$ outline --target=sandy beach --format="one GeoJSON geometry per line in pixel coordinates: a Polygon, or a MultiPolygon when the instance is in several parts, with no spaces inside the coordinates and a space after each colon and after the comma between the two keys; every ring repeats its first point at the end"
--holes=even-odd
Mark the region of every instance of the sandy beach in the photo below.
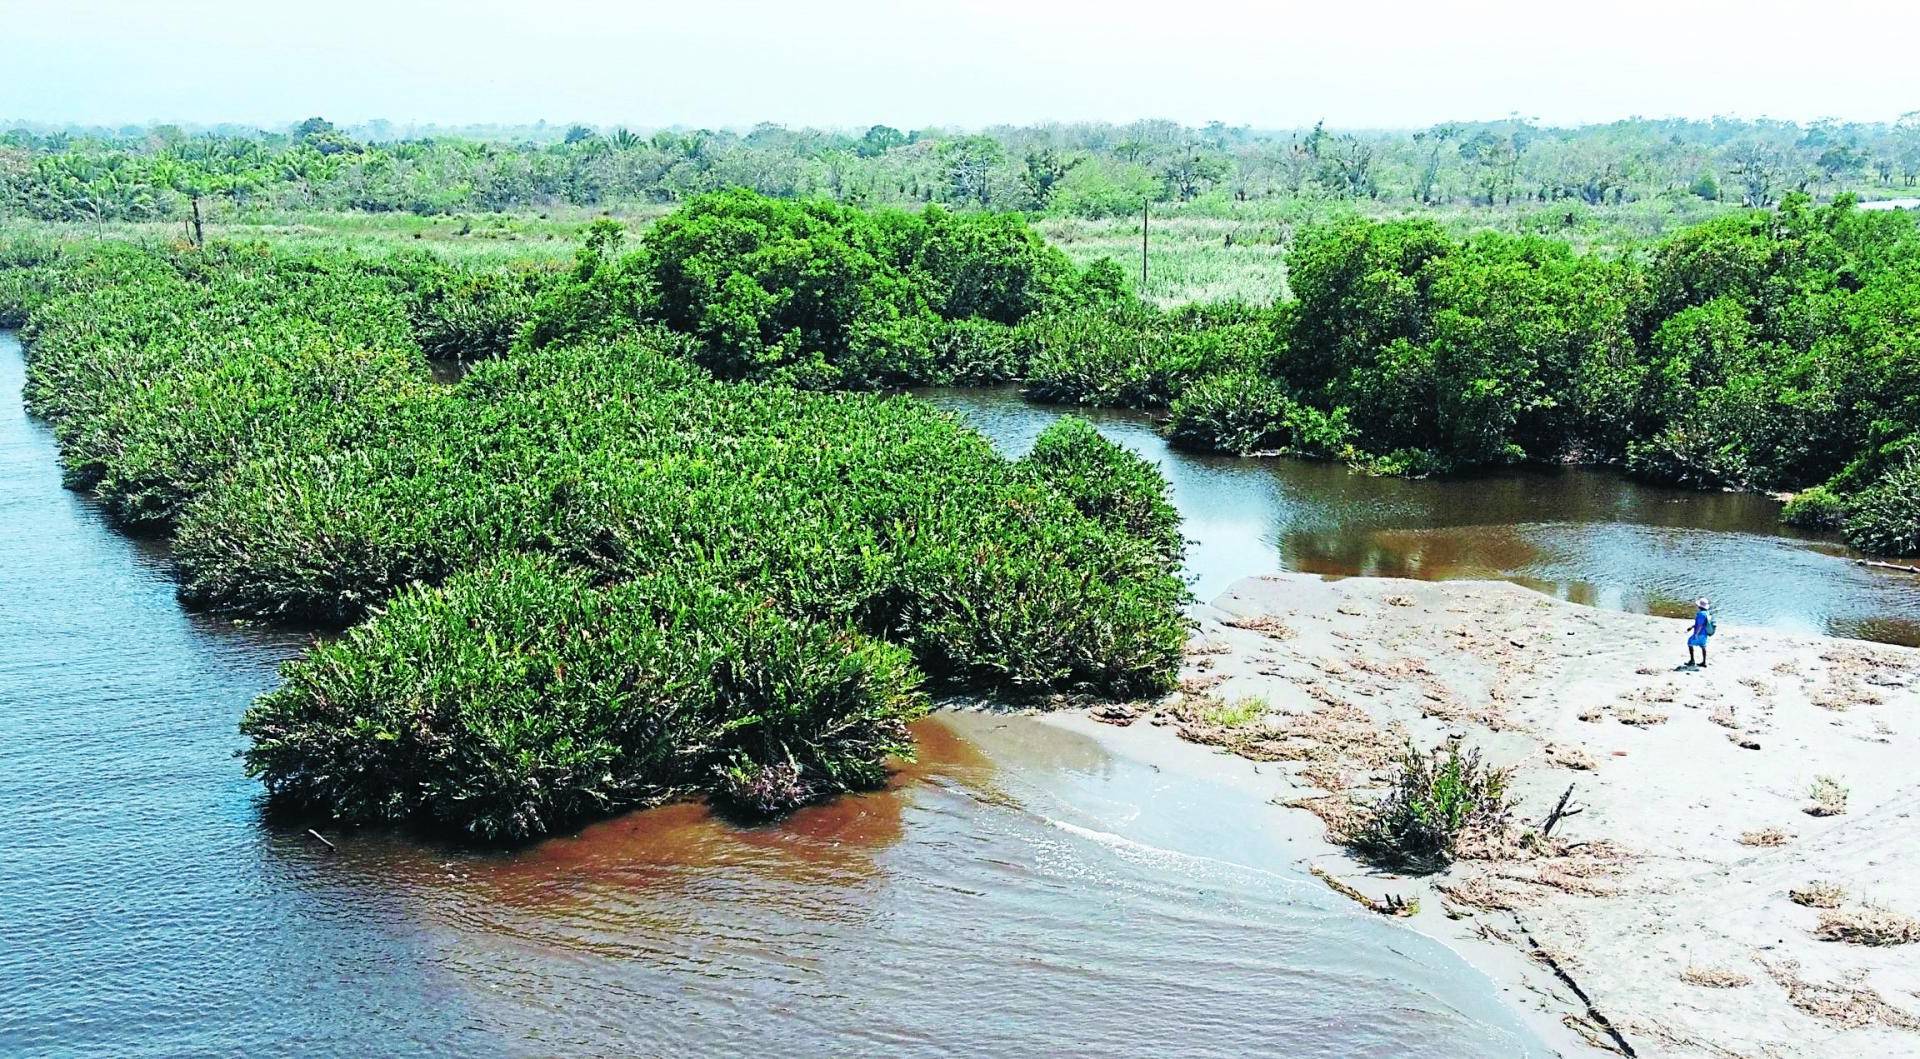
{"type": "Polygon", "coordinates": [[[1280,575],[1242,580],[1201,611],[1179,694],[1159,703],[1054,714],[1049,721],[1094,735],[1109,749],[1270,788],[1272,813],[1298,822],[1300,861],[1373,899],[1418,901],[1401,921],[1450,945],[1492,978],[1569,1055],[1604,1049],[1641,1055],[1834,1056],[1920,1054],[1920,947],[1919,837],[1916,827],[1920,650],[1748,629],[1723,615],[1707,669],[1684,667],[1686,621],[1611,612],[1560,602],[1511,584],[1280,575]],[[1377,870],[1350,857],[1327,836],[1355,800],[1369,800],[1408,741],[1430,748],[1454,737],[1512,772],[1513,840],[1481,851],[1422,878],[1377,870]],[[1537,832],[1571,786],[1565,813],[1544,840],[1537,832]]]}

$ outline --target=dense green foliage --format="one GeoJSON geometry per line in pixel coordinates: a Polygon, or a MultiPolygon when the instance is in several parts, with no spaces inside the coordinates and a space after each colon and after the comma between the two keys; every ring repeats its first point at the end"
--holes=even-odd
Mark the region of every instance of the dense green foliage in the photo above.
{"type": "Polygon", "coordinates": [[[1205,451],[1222,451],[1242,455],[1260,452],[1278,452],[1309,457],[1333,458],[1353,455],[1351,427],[1344,407],[1325,413],[1298,400],[1285,383],[1269,374],[1241,370],[1196,380],[1170,408],[1167,436],[1176,447],[1205,451]]]}
{"type": "MultiPolygon", "coordinates": [[[[1794,516],[1832,524],[1850,497],[1891,473],[1920,441],[1920,229],[1911,213],[1858,211],[1846,198],[1824,209],[1790,196],[1777,211],[1735,213],[1689,229],[1638,254],[1582,254],[1555,240],[1487,232],[1460,240],[1432,221],[1344,219],[1303,232],[1287,256],[1293,299],[1265,310],[1236,307],[1168,314],[1142,309],[1034,317],[1019,330],[1034,337],[1028,388],[1041,399],[1170,408],[1169,435],[1183,447],[1241,453],[1270,450],[1350,458],[1386,473],[1426,474],[1521,462],[1606,461],[1644,478],[1699,487],[1786,490],[1828,485],[1818,520],[1808,499],[1794,516]]],[[[1903,548],[1911,537],[1885,523],[1901,507],[1876,502],[1877,521],[1847,519],[1849,539],[1868,551],[1903,548]]],[[[1879,498],[1900,493],[1892,478],[1879,498]]]]}
{"type": "Polygon", "coordinates": [[[1023,375],[1026,366],[1010,327],[1037,313],[1112,302],[1120,296],[1108,268],[1077,269],[1015,216],[976,213],[863,211],[819,201],[789,202],[737,190],[701,197],[652,226],[632,253],[620,253],[621,232],[610,224],[597,226],[570,274],[547,295],[527,343],[533,347],[584,335],[616,335],[653,322],[691,338],[687,354],[721,378],[782,382],[808,388],[878,388],[930,383],[994,381],[1023,375]]]}
{"type": "Polygon", "coordinates": [[[1788,192],[1914,188],[1920,181],[1920,117],[1891,124],[1636,120],[1576,128],[1543,128],[1521,120],[1450,124],[1409,132],[1305,130],[1271,132],[1214,123],[1198,129],[1163,121],[994,128],[983,133],[874,126],[860,133],[760,125],[746,132],[537,127],[457,131],[399,129],[384,121],[344,130],[316,117],[284,131],[226,128],[191,134],[176,126],[0,132],[0,212],[63,221],[166,219],[266,210],[405,211],[420,214],[677,202],[739,186],[777,197],[811,197],[866,205],[926,203],[1093,218],[1135,215],[1143,202],[1220,204],[1318,199],[1432,206],[1455,203],[1574,211],[1641,200],[1671,204],[1771,206],[1788,192]]]}
{"type": "Polygon", "coordinates": [[[1062,255],[1015,217],[989,214],[955,215],[936,208],[913,214],[894,211],[864,212],[817,201],[790,203],[743,191],[702,197],[657,223],[645,234],[642,254],[659,302],[660,321],[703,342],[705,364],[723,378],[789,377],[830,384],[896,385],[945,379],[952,366],[938,364],[936,341],[951,320],[1011,326],[1041,308],[1077,299],[1078,273],[1062,255]]]}
{"type": "Polygon", "coordinates": [[[1866,551],[1905,556],[1920,556],[1920,460],[1910,458],[1859,493],[1850,504],[1844,525],[1849,541],[1866,551]]]}
{"type": "Polygon", "coordinates": [[[1193,381],[1223,372],[1259,366],[1272,342],[1272,325],[1267,312],[1236,305],[1191,307],[1166,313],[1138,303],[1037,315],[1021,327],[1019,338],[1027,353],[1029,392],[1038,399],[1060,403],[1143,408],[1166,408],[1193,381]]]}
{"type": "MultiPolygon", "coordinates": [[[[609,809],[695,788],[762,812],[876,781],[921,703],[920,681],[1008,690],[1150,694],[1169,686],[1184,638],[1183,593],[1164,523],[1109,517],[1127,503],[1165,491],[1152,469],[1089,458],[1016,465],[952,419],[913,399],[815,393],[711,378],[712,345],[658,325],[653,248],[618,259],[603,240],[568,275],[454,270],[425,258],[279,255],[262,247],[74,248],[12,271],[52,270],[60,294],[32,299],[28,397],[55,426],[71,482],[94,491],[120,519],[173,528],[182,595],[215,610],[260,617],[364,623],[289,668],[287,684],[249,714],[249,765],[283,801],[357,822],[417,820],[501,839],[529,837],[609,809]],[[456,384],[432,384],[421,344],[448,358],[491,354],[456,384]]],[[[932,266],[915,266],[916,298],[939,288],[932,266]]],[[[998,277],[969,289],[1019,290],[1018,277],[998,277]]]]}
{"type": "MultiPolygon", "coordinates": [[[[1077,268],[1015,217],[982,212],[866,210],[733,191],[700,196],[632,241],[619,223],[595,222],[571,267],[457,266],[424,253],[283,252],[264,245],[147,246],[29,239],[0,243],[0,322],[26,322],[30,406],[53,423],[70,483],[95,493],[116,520],[171,530],[183,597],[223,613],[357,626],[299,662],[248,717],[249,765],[282,801],[351,821],[424,821],[494,839],[525,838],[615,808],[695,789],[761,813],[875,782],[924,703],[922,685],[1149,695],[1169,686],[1183,641],[1180,530],[1158,471],[1069,417],[1014,463],[951,418],[911,399],[850,392],[924,383],[1021,381],[1040,400],[1163,409],[1178,446],[1351,459],[1384,473],[1425,474],[1521,461],[1604,460],[1651,478],[1699,486],[1799,490],[1789,521],[1840,528],[1864,551],[1920,551],[1920,233],[1912,216],[1788,198],[1778,210],[1730,214],[1634,252],[1581,253],[1554,239],[1487,232],[1462,239],[1432,221],[1342,218],[1304,230],[1289,249],[1290,299],[1161,309],[1132,298],[1111,262],[1077,268]],[[458,383],[434,384],[428,361],[474,361],[458,383]]],[[[1443,842],[1472,763],[1424,760],[1420,777],[1446,821],[1409,799],[1382,848],[1443,842]]]]}
{"type": "Polygon", "coordinates": [[[881,781],[884,756],[909,751],[905,721],[917,711],[916,675],[905,650],[820,624],[796,620],[745,594],[657,577],[601,586],[584,574],[541,559],[517,558],[455,577],[440,589],[406,588],[376,618],[286,668],[285,685],[263,696],[242,725],[253,741],[247,764],[283,800],[353,821],[431,821],[490,839],[517,839],[687,789],[712,788],[753,810],[770,811],[881,781]]]}
{"type": "Polygon", "coordinates": [[[1847,512],[1846,500],[1824,485],[1815,485],[1796,494],[1782,507],[1781,518],[1786,524],[1804,528],[1837,529],[1844,524],[1847,512]]]}
{"type": "Polygon", "coordinates": [[[1152,464],[1101,436],[1093,425],[1076,417],[1064,417],[1042,432],[1024,462],[1063,493],[1083,513],[1109,527],[1153,544],[1169,561],[1177,561],[1185,551],[1179,516],[1168,498],[1168,484],[1152,464]]]}

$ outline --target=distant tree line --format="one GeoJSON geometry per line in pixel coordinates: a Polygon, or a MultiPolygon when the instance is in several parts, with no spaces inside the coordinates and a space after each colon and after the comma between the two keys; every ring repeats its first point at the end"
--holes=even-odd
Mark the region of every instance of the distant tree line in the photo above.
{"type": "Polygon", "coordinates": [[[276,132],[226,127],[194,131],[171,125],[102,129],[21,127],[0,134],[0,214],[58,221],[189,220],[203,208],[443,213],[676,202],[737,186],[775,197],[821,197],[852,205],[944,204],[951,207],[1099,218],[1130,214],[1144,202],[1216,204],[1307,197],[1420,206],[1570,203],[1613,205],[1667,196],[1767,208],[1791,193],[1897,195],[1920,188],[1920,111],[1894,123],[1635,120],[1574,128],[1542,127],[1524,119],[1446,124],[1418,131],[1258,130],[1215,123],[1196,128],[1165,121],[1001,127],[975,132],[874,126],[860,133],[761,124],[746,132],[541,126],[438,131],[397,130],[386,122],[346,130],[318,117],[276,132]]]}

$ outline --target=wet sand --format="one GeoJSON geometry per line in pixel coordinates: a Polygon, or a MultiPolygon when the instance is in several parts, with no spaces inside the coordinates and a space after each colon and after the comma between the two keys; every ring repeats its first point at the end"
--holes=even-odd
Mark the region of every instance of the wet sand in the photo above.
{"type": "Polygon", "coordinates": [[[1860,922],[1899,933],[1901,916],[1920,916],[1920,837],[1916,817],[1920,650],[1720,625],[1708,669],[1682,668],[1686,621],[1581,608],[1507,584],[1284,575],[1241,580],[1204,610],[1177,697],[1141,709],[1130,725],[1109,708],[1059,715],[1050,722],[1093,734],[1115,752],[1256,787],[1273,803],[1246,827],[1292,830],[1295,864],[1321,867],[1369,895],[1418,898],[1419,913],[1398,921],[1446,943],[1492,977],[1556,1044],[1572,1052],[1617,1047],[1609,1026],[1639,1055],[1910,1055],[1920,1050],[1920,947],[1820,939],[1820,931],[1860,922]],[[1572,814],[1537,848],[1504,847],[1426,878],[1399,877],[1358,863],[1328,841],[1320,820],[1373,795],[1406,740],[1430,747],[1455,734],[1513,772],[1517,830],[1538,828],[1570,783],[1572,814]],[[1222,726],[1205,706],[1264,698],[1265,714],[1222,726]],[[1813,788],[1825,776],[1847,791],[1844,804],[1816,805],[1813,788]],[[1845,894],[1808,890],[1824,880],[1845,894]]]}

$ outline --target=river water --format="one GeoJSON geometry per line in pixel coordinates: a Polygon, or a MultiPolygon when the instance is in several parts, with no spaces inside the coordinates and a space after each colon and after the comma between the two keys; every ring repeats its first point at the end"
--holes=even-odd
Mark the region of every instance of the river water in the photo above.
{"type": "MultiPolygon", "coordinates": [[[[1187,566],[1199,599],[1210,600],[1241,576],[1279,569],[1334,575],[1505,579],[1581,604],[1671,616],[1691,616],[1695,598],[1709,596],[1720,622],[1920,646],[1920,577],[1860,566],[1834,534],[1797,531],[1778,522],[1779,503],[1761,495],[1660,488],[1633,482],[1610,470],[1578,467],[1508,471],[1464,479],[1415,481],[1362,475],[1334,462],[1191,455],[1171,449],[1145,414],[1077,409],[1110,438],[1157,463],[1169,480],[1190,544],[1187,566]]],[[[1012,456],[1023,455],[1043,429],[1066,412],[1028,403],[1009,388],[922,390],[920,396],[960,414],[1012,456]]]]}
{"type": "Polygon", "coordinates": [[[473,1055],[1096,1055],[1500,1056],[1543,1053],[1485,979],[1435,943],[1361,912],[1291,868],[1261,794],[1170,777],[1029,718],[956,715],[921,724],[922,757],[885,791],[808,809],[773,827],[737,828],[690,804],[633,814],[515,853],[477,854],[380,832],[328,833],[333,849],[296,828],[267,824],[236,759],[238,716],[306,639],[202,619],[177,607],[163,548],[110,531],[87,502],[60,487],[52,437],[22,411],[19,345],[0,333],[0,1056],[473,1055]]]}

